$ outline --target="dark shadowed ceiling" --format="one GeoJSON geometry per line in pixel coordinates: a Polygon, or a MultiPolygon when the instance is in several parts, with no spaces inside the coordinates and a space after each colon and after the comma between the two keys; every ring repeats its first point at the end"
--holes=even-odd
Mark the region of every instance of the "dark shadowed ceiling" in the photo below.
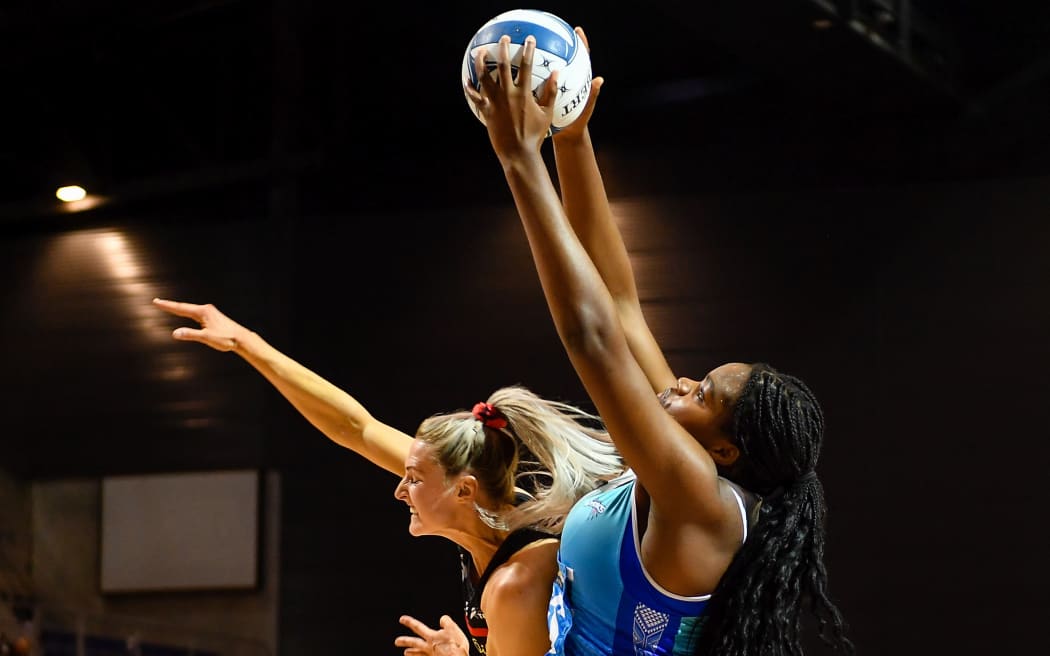
{"type": "MultiPolygon", "coordinates": [[[[304,170],[325,173],[365,204],[376,191],[412,185],[420,193],[396,195],[398,200],[458,201],[472,193],[447,178],[468,179],[475,167],[492,167],[487,145],[458,88],[461,51],[477,26],[509,5],[489,2],[351,3],[239,0],[173,0],[147,3],[118,0],[12,0],[0,6],[0,68],[6,92],[1,115],[5,137],[0,145],[0,216],[9,222],[51,210],[54,187],[79,180],[112,200],[153,199],[304,170]]],[[[930,176],[1027,170],[1044,167],[1050,111],[1050,5],[1044,2],[956,0],[755,0],[740,2],[670,2],[620,5],[606,2],[551,2],[543,7],[589,30],[595,70],[609,82],[595,124],[601,146],[683,150],[700,144],[724,156],[723,169],[776,181],[781,173],[797,182],[806,176],[930,176]]]]}

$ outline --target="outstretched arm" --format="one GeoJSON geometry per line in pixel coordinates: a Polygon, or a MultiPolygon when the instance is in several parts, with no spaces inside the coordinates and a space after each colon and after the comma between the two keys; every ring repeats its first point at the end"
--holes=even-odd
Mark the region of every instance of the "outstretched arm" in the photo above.
{"type": "Polygon", "coordinates": [[[517,79],[511,73],[508,38],[501,40],[497,67],[499,83],[486,74],[483,54],[476,61],[482,85],[482,92],[466,91],[484,115],[490,141],[501,163],[519,213],[554,323],[572,364],[618,448],[664,513],[694,521],[723,521],[725,513],[717,481],[717,472],[709,454],[661,407],[650,380],[631,351],[610,292],[569,223],[540,151],[552,114],[556,75],[552,76],[537,103],[529,87],[535,42],[527,39],[517,79]]]}
{"type": "Polygon", "coordinates": [[[333,441],[356,452],[377,465],[399,476],[403,476],[405,459],[413,440],[411,436],[377,420],[350,395],[273,347],[259,335],[234,321],[210,304],[197,304],[154,299],[155,306],[171,314],[193,320],[199,324],[200,328],[179,327],[172,332],[176,340],[198,342],[220,351],[232,351],[245,360],[260,373],[314,426],[333,441]]]}
{"type": "MultiPolygon", "coordinates": [[[[589,121],[604,82],[601,76],[592,80],[587,106],[576,120],[553,136],[553,150],[559,179],[562,202],[571,225],[602,279],[613,300],[631,351],[648,378],[653,390],[659,392],[675,384],[675,377],[651,331],[642,312],[632,267],[621,234],[613,216],[590,136],[589,121]]],[[[583,31],[577,26],[576,31],[585,46],[590,47],[583,31]]]]}

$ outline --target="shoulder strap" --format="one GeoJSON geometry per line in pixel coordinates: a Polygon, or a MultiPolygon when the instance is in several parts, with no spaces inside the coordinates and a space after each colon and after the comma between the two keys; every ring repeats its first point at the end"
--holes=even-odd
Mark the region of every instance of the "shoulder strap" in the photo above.
{"type": "Polygon", "coordinates": [[[556,535],[536,529],[528,528],[521,528],[510,533],[499,547],[480,578],[479,582],[474,591],[475,603],[479,604],[482,593],[488,580],[496,568],[503,564],[515,553],[527,545],[537,541],[557,537],[556,535]]]}

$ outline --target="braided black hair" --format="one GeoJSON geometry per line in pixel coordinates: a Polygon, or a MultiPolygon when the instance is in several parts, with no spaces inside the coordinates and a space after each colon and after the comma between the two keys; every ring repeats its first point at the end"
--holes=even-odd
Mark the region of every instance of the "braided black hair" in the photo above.
{"type": "Polygon", "coordinates": [[[816,397],[800,379],[781,373],[765,363],[755,364],[733,410],[731,430],[742,454],[727,474],[730,479],[763,496],[757,523],[718,584],[705,611],[696,653],[705,656],[801,656],[801,610],[805,604],[816,618],[819,636],[839,653],[853,654],[853,645],[845,636],[845,623],[839,610],[828,596],[827,573],[824,563],[826,509],[823,487],[814,473],[823,439],[824,417],[816,397]]]}

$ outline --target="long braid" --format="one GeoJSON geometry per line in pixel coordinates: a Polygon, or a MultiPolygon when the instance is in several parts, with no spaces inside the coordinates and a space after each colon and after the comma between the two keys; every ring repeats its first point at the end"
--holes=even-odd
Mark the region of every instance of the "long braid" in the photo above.
{"type": "Polygon", "coordinates": [[[843,618],[827,593],[827,574],[824,562],[826,509],[822,485],[814,472],[823,439],[824,418],[818,401],[802,381],[761,363],[754,366],[734,409],[732,431],[743,453],[729,478],[762,495],[758,522],[720,580],[706,611],[696,653],[706,656],[801,656],[801,610],[806,604],[817,619],[820,637],[835,650],[852,654],[854,645],[846,638],[843,618]]]}

